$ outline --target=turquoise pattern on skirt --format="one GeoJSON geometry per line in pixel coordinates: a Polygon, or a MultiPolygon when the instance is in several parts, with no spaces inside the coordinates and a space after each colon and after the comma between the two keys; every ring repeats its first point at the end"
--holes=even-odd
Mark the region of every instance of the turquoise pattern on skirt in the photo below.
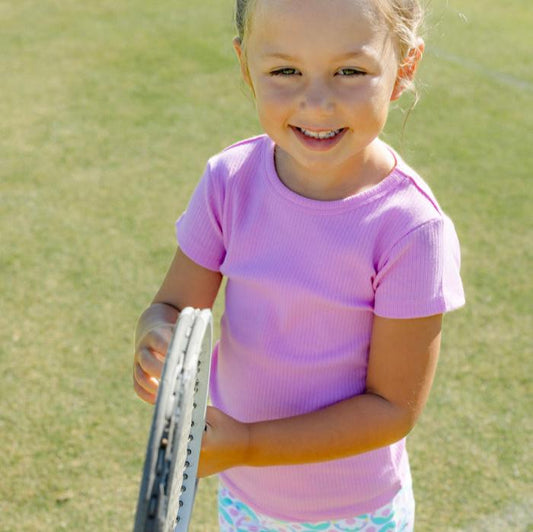
{"type": "Polygon", "coordinates": [[[257,513],[248,506],[234,497],[225,486],[221,484],[219,490],[219,523],[221,532],[301,532],[312,531],[335,532],[411,532],[414,528],[414,500],[411,487],[404,487],[397,493],[392,501],[370,514],[359,515],[353,518],[315,523],[298,523],[279,520],[257,513]]]}

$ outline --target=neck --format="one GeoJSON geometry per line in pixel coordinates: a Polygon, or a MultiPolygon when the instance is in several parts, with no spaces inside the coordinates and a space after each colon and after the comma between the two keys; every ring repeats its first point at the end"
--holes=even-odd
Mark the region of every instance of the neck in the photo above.
{"type": "Polygon", "coordinates": [[[345,161],[343,165],[335,166],[329,165],[323,168],[318,165],[312,168],[302,166],[286,152],[277,145],[275,149],[275,164],[277,173],[280,180],[285,186],[297,194],[310,199],[322,201],[331,201],[343,199],[360,193],[376,185],[389,175],[396,165],[395,157],[385,145],[376,139],[362,152],[345,161]]]}

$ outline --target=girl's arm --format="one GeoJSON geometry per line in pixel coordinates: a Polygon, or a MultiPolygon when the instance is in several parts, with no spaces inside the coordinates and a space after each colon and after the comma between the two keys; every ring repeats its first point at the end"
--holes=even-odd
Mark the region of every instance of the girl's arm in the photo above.
{"type": "Polygon", "coordinates": [[[204,437],[200,475],[206,476],[237,465],[260,466],[298,464],[331,460],[366,452],[390,444],[403,438],[413,428],[427,400],[435,373],[440,346],[442,315],[437,315],[425,318],[401,320],[375,317],[373,328],[365,393],[312,413],[283,419],[246,424],[237,422],[216,409],[208,409],[208,429],[204,437]]]}
{"type": "Polygon", "coordinates": [[[134,365],[133,375],[134,379],[134,388],[138,396],[147,402],[154,403],[165,356],[175,323],[181,309],[190,306],[196,308],[211,308],[217,295],[223,276],[218,272],[212,271],[202,267],[187,257],[182,251],[178,249],[163,282],[150,307],[144,311],[138,322],[136,331],[134,365]]]}

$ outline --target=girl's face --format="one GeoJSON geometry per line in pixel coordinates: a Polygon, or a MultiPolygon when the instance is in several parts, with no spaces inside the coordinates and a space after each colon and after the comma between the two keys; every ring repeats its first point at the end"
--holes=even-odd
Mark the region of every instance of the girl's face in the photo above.
{"type": "Polygon", "coordinates": [[[234,44],[241,63],[243,74],[254,94],[260,121],[265,131],[277,144],[276,161],[281,180],[322,180],[325,187],[349,178],[354,179],[354,173],[364,172],[365,165],[378,153],[375,141],[385,124],[391,99],[398,97],[400,91],[397,85],[398,63],[393,42],[385,25],[370,0],[256,0],[244,54],[237,39],[234,44]]]}

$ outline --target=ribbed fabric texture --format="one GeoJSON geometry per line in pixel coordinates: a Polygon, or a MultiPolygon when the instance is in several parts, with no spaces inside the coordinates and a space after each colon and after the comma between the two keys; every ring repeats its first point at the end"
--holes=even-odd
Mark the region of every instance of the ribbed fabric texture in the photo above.
{"type": "MultiPolygon", "coordinates": [[[[427,185],[396,155],[397,168],[374,188],[343,200],[326,202],[303,198],[283,186],[274,168],[274,144],[267,136],[261,136],[238,143],[211,159],[187,209],[176,224],[179,246],[192,260],[207,268],[222,272],[227,278],[225,311],[222,319],[221,338],[214,352],[211,391],[212,403],[235,418],[247,422],[291,416],[315,410],[364,391],[371,327],[374,314],[392,318],[414,318],[446,312],[465,303],[459,271],[459,245],[452,222],[441,210],[427,185]]],[[[404,440],[393,445],[351,458],[318,464],[261,468],[236,468],[223,473],[223,481],[236,496],[260,512],[279,519],[313,522],[353,516],[374,510],[387,502],[410,476],[404,440]]]]}

